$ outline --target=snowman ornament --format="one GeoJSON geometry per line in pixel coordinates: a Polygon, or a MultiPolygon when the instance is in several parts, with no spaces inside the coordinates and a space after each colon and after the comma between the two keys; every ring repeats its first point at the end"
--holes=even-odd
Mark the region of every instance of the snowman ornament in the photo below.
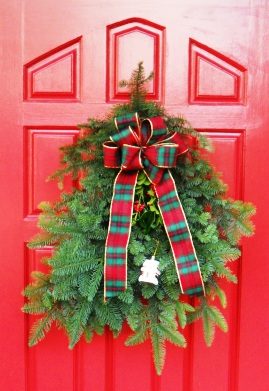
{"type": "Polygon", "coordinates": [[[158,268],[160,262],[156,260],[154,254],[150,259],[146,259],[143,264],[141,268],[141,274],[139,277],[139,282],[149,283],[151,284],[158,285],[158,281],[157,276],[159,276],[160,272],[158,268]]]}

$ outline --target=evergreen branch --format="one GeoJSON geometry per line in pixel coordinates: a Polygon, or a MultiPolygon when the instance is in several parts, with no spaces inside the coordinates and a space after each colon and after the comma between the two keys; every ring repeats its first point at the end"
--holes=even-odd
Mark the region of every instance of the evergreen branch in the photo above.
{"type": "Polygon", "coordinates": [[[207,346],[211,346],[213,342],[215,334],[215,328],[214,324],[210,318],[207,311],[204,310],[202,313],[203,326],[204,338],[207,346]]]}
{"type": "Polygon", "coordinates": [[[195,310],[195,308],[190,305],[191,304],[180,302],[176,302],[175,305],[175,307],[179,323],[182,328],[186,328],[185,327],[187,323],[187,316],[186,312],[194,312],[195,310]]]}
{"type": "Polygon", "coordinates": [[[35,345],[43,339],[48,331],[49,331],[54,320],[53,312],[49,312],[46,314],[40,319],[35,322],[30,331],[29,341],[29,345],[30,347],[35,345]]]}
{"type": "Polygon", "coordinates": [[[136,331],[133,335],[130,336],[126,339],[125,344],[127,346],[131,346],[143,343],[144,342],[148,339],[148,332],[147,328],[143,327],[140,328],[140,329],[136,331]]]}
{"type": "Polygon", "coordinates": [[[214,288],[214,292],[219,299],[220,303],[224,309],[225,307],[226,309],[227,303],[227,299],[226,294],[223,289],[222,290],[219,286],[215,281],[213,286],[214,288]]]}
{"type": "Polygon", "coordinates": [[[223,331],[226,332],[228,331],[228,326],[226,321],[223,315],[217,307],[213,306],[208,306],[207,308],[207,312],[212,321],[223,331]]]}
{"type": "Polygon", "coordinates": [[[87,343],[91,343],[93,338],[94,333],[93,332],[92,328],[90,327],[86,327],[84,330],[84,336],[85,340],[87,343]]]}
{"type": "Polygon", "coordinates": [[[164,338],[159,335],[154,328],[150,328],[150,337],[153,350],[153,355],[155,367],[156,371],[158,375],[161,375],[163,368],[165,360],[166,351],[164,338]]]}
{"type": "Polygon", "coordinates": [[[102,301],[97,304],[96,302],[95,310],[96,316],[99,321],[101,325],[108,325],[112,331],[117,331],[121,330],[123,321],[122,315],[120,312],[119,308],[111,301],[107,302],[108,303],[103,303],[103,299],[102,297],[102,301]]]}
{"type": "Polygon", "coordinates": [[[91,270],[91,274],[86,273],[81,275],[78,280],[78,289],[82,296],[86,297],[88,301],[92,301],[94,298],[98,290],[103,274],[103,266],[100,262],[100,264],[97,264],[95,268],[91,270]]]}
{"type": "Polygon", "coordinates": [[[164,337],[173,344],[180,347],[186,347],[187,345],[185,337],[177,330],[174,330],[168,327],[161,323],[158,327],[161,331],[164,337]]]}
{"type": "Polygon", "coordinates": [[[69,339],[69,348],[72,349],[79,340],[81,336],[84,332],[88,319],[92,310],[92,306],[90,305],[88,301],[83,301],[85,302],[80,303],[77,309],[75,309],[74,314],[70,317],[65,320],[65,326],[68,333],[69,339]]]}
{"type": "Polygon", "coordinates": [[[36,301],[31,301],[31,302],[24,304],[24,306],[22,308],[23,312],[30,314],[36,314],[34,315],[42,314],[46,313],[47,308],[46,307],[42,302],[36,301]]]}
{"type": "Polygon", "coordinates": [[[216,262],[212,261],[213,265],[214,263],[216,274],[220,277],[224,277],[229,281],[235,283],[237,283],[237,276],[233,274],[231,270],[227,267],[226,268],[223,264],[216,262]]]}

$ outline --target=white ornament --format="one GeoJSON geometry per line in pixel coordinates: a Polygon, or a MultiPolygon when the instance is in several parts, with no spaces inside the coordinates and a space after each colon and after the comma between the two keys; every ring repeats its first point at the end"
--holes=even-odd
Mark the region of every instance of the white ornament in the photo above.
{"type": "Polygon", "coordinates": [[[158,268],[159,264],[159,261],[155,260],[155,256],[154,255],[149,259],[147,259],[145,260],[141,269],[142,273],[139,278],[139,281],[142,282],[150,283],[156,285],[158,285],[158,281],[157,276],[161,275],[160,274],[160,272],[158,268]]]}

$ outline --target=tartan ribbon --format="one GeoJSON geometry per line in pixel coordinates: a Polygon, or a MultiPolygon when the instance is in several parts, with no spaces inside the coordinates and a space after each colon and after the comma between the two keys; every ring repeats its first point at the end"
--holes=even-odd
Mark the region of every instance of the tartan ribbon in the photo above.
{"type": "Polygon", "coordinates": [[[105,249],[104,284],[104,294],[105,298],[116,296],[127,288],[127,250],[131,229],[131,224],[136,183],[139,171],[143,169],[153,186],[158,200],[158,204],[168,238],[170,242],[178,278],[182,293],[190,295],[204,295],[204,288],[199,265],[188,224],[181,204],[174,181],[169,169],[176,166],[177,157],[186,152],[187,148],[179,134],[175,132],[168,132],[162,117],[154,117],[140,121],[136,112],[115,118],[115,123],[118,133],[110,137],[110,140],[103,144],[104,158],[104,166],[108,168],[121,168],[115,179],[110,211],[110,218],[105,249]]]}

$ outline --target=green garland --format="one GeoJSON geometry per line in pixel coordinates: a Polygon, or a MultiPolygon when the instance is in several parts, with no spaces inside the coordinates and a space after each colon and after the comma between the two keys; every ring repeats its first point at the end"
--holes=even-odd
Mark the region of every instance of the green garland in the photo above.
{"type": "Polygon", "coordinates": [[[126,320],[132,332],[126,341],[126,345],[135,345],[150,339],[152,343],[153,353],[156,370],[159,375],[164,365],[166,340],[183,348],[187,343],[180,330],[190,323],[202,318],[205,340],[208,346],[212,344],[215,326],[227,332],[227,323],[220,310],[213,303],[217,296],[222,307],[226,306],[226,294],[218,285],[219,276],[236,283],[236,277],[226,264],[240,257],[239,241],[242,236],[250,236],[253,232],[253,226],[250,220],[255,211],[253,205],[225,198],[226,187],[209,162],[201,157],[200,149],[210,150],[210,142],[198,133],[182,118],[166,114],[164,108],[156,103],[145,101],[145,83],[150,79],[144,77],[143,65],[139,64],[130,81],[124,83],[131,91],[131,103],[116,106],[105,120],[89,119],[88,123],[80,126],[86,134],[73,145],[62,148],[64,167],[53,176],[61,184],[65,174],[77,179],[83,174],[80,189],[74,188],[71,194],[62,192],[60,201],[53,204],[44,201],[40,206],[42,213],[39,219],[39,226],[43,230],[29,244],[30,249],[54,245],[55,250],[50,258],[42,260],[50,269],[49,273],[32,272],[33,282],[26,287],[24,293],[28,300],[22,310],[27,313],[43,315],[32,327],[29,343],[31,347],[43,339],[53,322],[65,330],[69,338],[69,345],[72,349],[83,335],[89,343],[95,333],[102,334],[107,325],[116,337],[121,331],[123,324],[126,320]],[[162,224],[155,196],[146,177],[140,173],[135,193],[135,206],[132,223],[132,231],[128,249],[128,289],[117,297],[104,302],[103,289],[104,248],[109,218],[109,210],[115,176],[117,171],[104,168],[103,163],[102,145],[115,131],[113,118],[129,112],[137,112],[141,118],[163,115],[169,129],[181,133],[189,145],[189,152],[179,159],[177,167],[172,170],[180,198],[190,227],[206,290],[206,296],[189,303],[181,293],[168,240],[162,224]],[[138,283],[138,279],[144,259],[151,256],[156,250],[161,272],[158,286],[138,283]]]}

